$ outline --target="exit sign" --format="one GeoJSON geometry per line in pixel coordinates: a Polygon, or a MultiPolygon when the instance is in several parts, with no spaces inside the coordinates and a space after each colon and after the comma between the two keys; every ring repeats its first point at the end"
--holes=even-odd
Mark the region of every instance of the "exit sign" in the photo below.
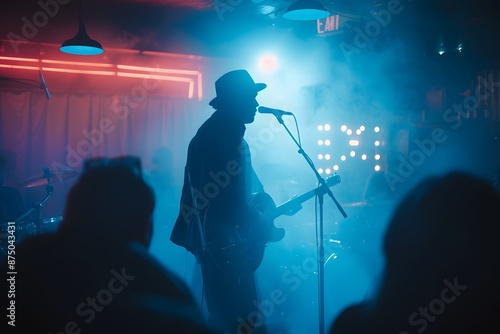
{"type": "Polygon", "coordinates": [[[349,16],[345,15],[339,14],[331,15],[326,18],[316,20],[316,32],[318,36],[328,36],[341,33],[343,32],[343,26],[346,22],[354,20],[355,21],[359,21],[361,17],[351,15],[349,16]]]}
{"type": "Polygon", "coordinates": [[[331,15],[323,19],[317,19],[317,31],[318,35],[329,35],[338,32],[340,27],[339,23],[340,19],[340,15],[336,14],[337,15],[331,15]]]}

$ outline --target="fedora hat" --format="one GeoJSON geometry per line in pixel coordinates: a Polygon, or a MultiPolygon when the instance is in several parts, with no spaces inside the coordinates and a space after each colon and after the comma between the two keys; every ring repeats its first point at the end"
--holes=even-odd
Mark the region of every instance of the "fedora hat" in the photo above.
{"type": "Polygon", "coordinates": [[[268,86],[263,83],[255,83],[249,73],[245,70],[234,70],[222,75],[215,83],[216,97],[209,102],[209,105],[216,108],[225,102],[229,101],[236,96],[240,96],[250,94],[255,94],[268,86]]]}

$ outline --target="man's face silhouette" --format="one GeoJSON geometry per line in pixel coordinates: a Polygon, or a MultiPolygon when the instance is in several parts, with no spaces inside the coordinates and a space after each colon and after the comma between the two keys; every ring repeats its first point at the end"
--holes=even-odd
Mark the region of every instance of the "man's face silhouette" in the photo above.
{"type": "Polygon", "coordinates": [[[251,94],[246,94],[239,97],[235,99],[234,104],[234,109],[236,113],[244,124],[248,124],[253,122],[257,111],[259,104],[256,99],[257,93],[253,93],[251,94]]]}

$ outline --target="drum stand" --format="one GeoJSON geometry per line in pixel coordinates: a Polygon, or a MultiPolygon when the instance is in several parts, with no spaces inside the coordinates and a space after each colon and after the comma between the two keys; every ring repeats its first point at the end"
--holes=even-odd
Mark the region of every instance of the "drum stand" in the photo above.
{"type": "Polygon", "coordinates": [[[318,297],[319,329],[319,334],[325,334],[324,301],[324,267],[325,263],[324,254],[323,225],[323,199],[325,194],[328,194],[334,202],[345,219],[347,215],[336,199],[326,183],[325,179],[319,174],[310,157],[306,154],[301,145],[295,138],[284,123],[282,119],[281,115],[275,114],[278,121],[284,127],[299,149],[298,153],[302,155],[315,174],[317,178],[319,185],[316,191],[316,196],[318,197],[319,207],[319,232],[317,250],[318,248],[318,297]]]}
{"type": "Polygon", "coordinates": [[[43,178],[47,179],[47,183],[45,188],[46,190],[46,196],[41,202],[37,203],[29,210],[16,220],[16,223],[22,221],[36,210],[36,216],[37,216],[35,224],[36,230],[36,234],[42,234],[42,221],[43,223],[41,212],[44,205],[53,194],[54,188],[50,181],[50,179],[53,175],[48,168],[44,168],[43,171],[44,173],[43,178]]]}

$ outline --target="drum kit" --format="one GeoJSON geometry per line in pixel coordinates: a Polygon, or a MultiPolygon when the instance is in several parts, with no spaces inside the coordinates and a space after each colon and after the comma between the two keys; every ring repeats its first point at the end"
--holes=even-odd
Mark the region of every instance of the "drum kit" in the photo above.
{"type": "MultiPolygon", "coordinates": [[[[20,184],[20,188],[32,188],[45,186],[46,195],[41,201],[37,203],[15,221],[15,244],[19,243],[23,238],[31,235],[55,232],[59,224],[62,220],[62,216],[51,217],[47,218],[42,218],[42,210],[45,204],[53,194],[54,190],[53,184],[63,182],[77,175],[77,171],[71,169],[51,170],[47,168],[43,168],[43,173],[28,179],[20,184]]],[[[7,241],[7,236],[10,234],[12,223],[4,223],[0,225],[0,249],[5,252],[7,241]]]]}

